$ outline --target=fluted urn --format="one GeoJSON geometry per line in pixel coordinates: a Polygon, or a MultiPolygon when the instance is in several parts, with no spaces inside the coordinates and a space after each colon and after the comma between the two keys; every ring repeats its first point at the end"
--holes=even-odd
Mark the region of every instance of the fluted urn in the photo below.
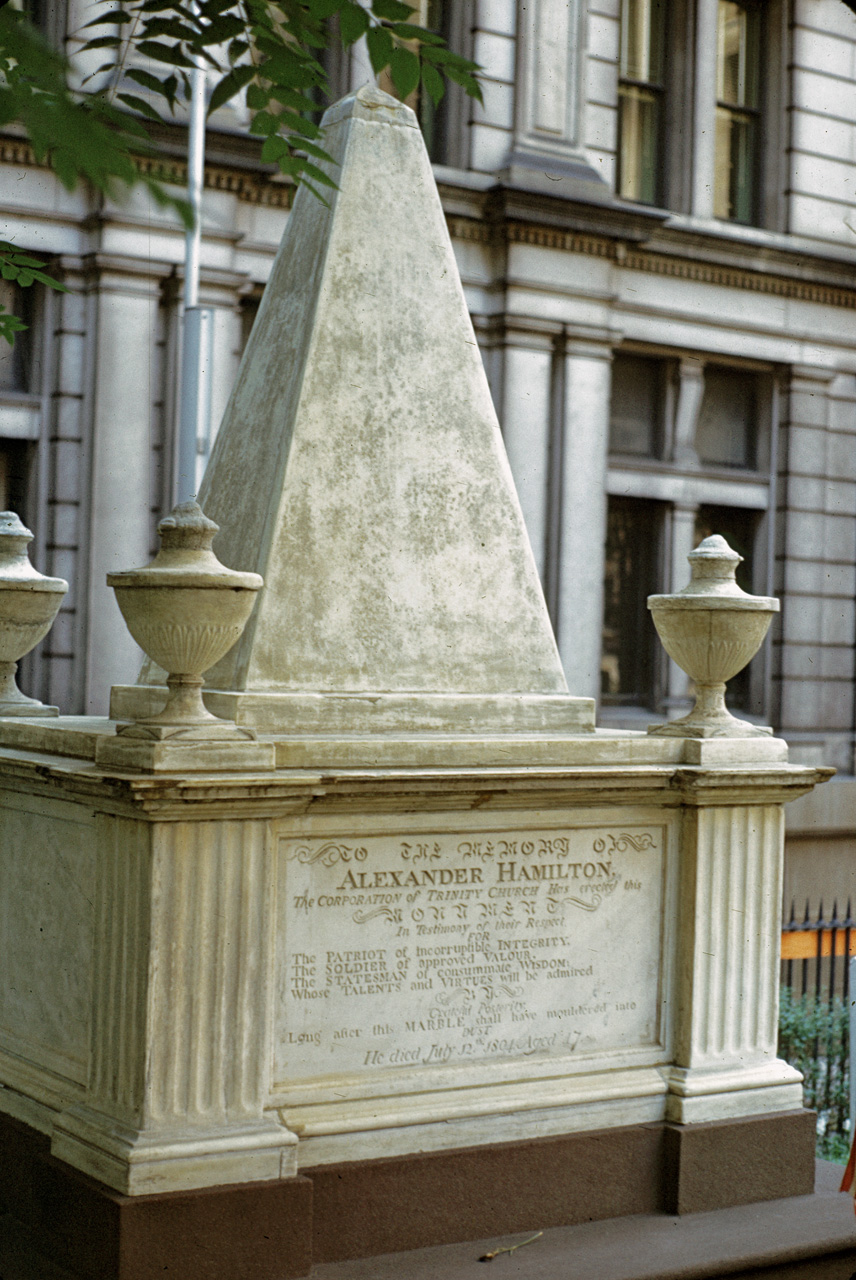
{"type": "Polygon", "coordinates": [[[107,578],[131,634],[147,655],[167,672],[168,701],[161,712],[116,730],[121,735],[151,740],[176,739],[219,740],[226,738],[255,738],[255,733],[210,714],[202,699],[203,676],[237,642],[247,622],[263,580],[259,574],[228,569],[217,558],[211,546],[219,526],[206,517],[196,502],[181,503],[158,526],[161,547],[153,561],[143,568],[108,574],[107,578]]]}
{"type": "Polygon", "coordinates": [[[0,716],[57,716],[58,709],[26,696],[17,688],[16,677],[18,660],[32,650],[51,628],[69,585],[64,580],[45,576],[35,570],[29,561],[28,546],[34,536],[22,523],[15,512],[0,512],[0,716]]]}
{"type": "Polygon", "coordinates": [[[676,594],[649,596],[647,603],[660,638],[669,656],[689,675],[695,684],[696,702],[688,716],[648,729],[651,734],[688,737],[739,737],[768,735],[771,730],[753,725],[732,715],[725,706],[726,682],[742,670],[760,648],[779,603],[775,598],[753,596],[740,589],[734,574],[742,559],[720,535],[711,535],[688,555],[692,581],[676,594]]]}

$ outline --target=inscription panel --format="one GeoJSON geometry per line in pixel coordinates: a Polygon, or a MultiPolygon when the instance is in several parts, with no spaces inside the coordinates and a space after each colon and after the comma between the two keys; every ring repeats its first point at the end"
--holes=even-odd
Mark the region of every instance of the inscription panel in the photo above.
{"type": "Polygon", "coordinates": [[[607,829],[595,828],[365,837],[357,839],[282,839],[279,852],[280,928],[274,1077],[281,1082],[335,1074],[538,1056],[586,1055],[658,1045],[660,1033],[660,975],[664,885],[664,830],[657,825],[607,829]]]}

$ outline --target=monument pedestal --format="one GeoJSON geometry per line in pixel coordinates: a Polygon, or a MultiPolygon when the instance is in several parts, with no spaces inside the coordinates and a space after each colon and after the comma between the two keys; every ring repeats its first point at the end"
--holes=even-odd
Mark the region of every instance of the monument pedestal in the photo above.
{"type": "Polygon", "coordinates": [[[35,1235],[50,1258],[86,1278],[141,1280],[161,1257],[180,1257],[183,1280],[235,1280],[239,1245],[258,1279],[305,1274],[308,1264],[625,1213],[692,1211],[811,1190],[814,1118],[802,1109],[799,1077],[775,1056],[783,803],[827,774],[781,761],[780,745],[768,741],[769,761],[731,762],[686,765],[681,740],[594,732],[565,741],[565,755],[596,762],[487,768],[263,769],[257,772],[121,773],[96,764],[113,725],[50,724],[16,721],[0,754],[3,899],[11,904],[0,937],[5,984],[0,999],[0,1111],[13,1163],[24,1150],[33,1177],[11,1187],[12,1215],[33,1224],[48,1203],[67,1206],[35,1235]],[[209,1241],[183,1255],[177,1241],[209,1241]],[[246,1212],[262,1234],[251,1246],[246,1212]]]}

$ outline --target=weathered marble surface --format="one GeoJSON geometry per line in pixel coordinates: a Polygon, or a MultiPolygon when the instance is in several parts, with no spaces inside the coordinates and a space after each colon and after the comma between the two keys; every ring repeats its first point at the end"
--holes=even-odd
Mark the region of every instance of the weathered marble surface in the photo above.
{"type": "MultiPolygon", "coordinates": [[[[301,702],[282,695],[311,694],[320,706],[321,732],[361,732],[366,708],[326,694],[370,694],[382,720],[385,695],[407,695],[410,727],[429,729],[438,717],[431,698],[448,693],[476,694],[501,706],[508,729],[541,729],[518,695],[563,697],[565,730],[593,728],[593,702],[569,697],[429,161],[413,111],[368,87],[328,111],[325,146],[338,162],[329,210],[299,191],[200,493],[202,507],[222,528],[215,547],[224,563],[262,573],[267,586],[240,642],[207,676],[207,687],[238,694],[232,716],[270,731],[300,730],[301,702]]],[[[127,713],[141,695],[126,687],[113,711],[127,713]]],[[[449,727],[467,732],[478,722],[461,711],[449,727]]],[[[143,678],[163,682],[151,667],[143,678]]]]}
{"type": "Polygon", "coordinates": [[[124,774],[92,763],[111,726],[0,720],[0,772],[0,875],[6,900],[24,905],[6,924],[14,989],[0,1006],[0,1108],[50,1133],[54,1155],[129,1194],[283,1177],[304,1166],[669,1119],[684,1123],[800,1108],[797,1074],[774,1056],[783,802],[815,785],[826,774],[779,760],[774,740],[751,740],[755,763],[738,758],[745,739],[722,744],[601,733],[574,741],[592,752],[561,767],[269,769],[256,773],[124,774]],[[717,760],[687,763],[689,747],[716,748],[717,760]]]}
{"type": "Polygon", "coordinates": [[[624,820],[614,828],[548,825],[522,829],[402,831],[359,839],[282,837],[278,853],[280,917],[277,953],[278,990],[274,1048],[275,1082],[329,1074],[481,1062],[533,1054],[574,1059],[664,1045],[661,986],[665,877],[665,827],[624,820]]]}

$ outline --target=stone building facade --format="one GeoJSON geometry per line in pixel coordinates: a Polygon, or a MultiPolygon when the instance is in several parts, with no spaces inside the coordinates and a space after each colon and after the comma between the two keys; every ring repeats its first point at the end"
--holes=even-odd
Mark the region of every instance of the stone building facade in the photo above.
{"type": "MultiPolygon", "coordinates": [[[[780,598],[783,610],[765,649],[731,691],[735,706],[782,732],[801,762],[831,764],[852,778],[856,707],[856,16],[839,0],[442,0],[423,14],[484,67],[484,107],[453,91],[423,124],[571,691],[600,697],[600,721],[634,728],[687,705],[686,680],[659,650],[644,606],[647,594],[684,585],[687,552],[706,532],[721,531],[744,556],[743,585],[780,598]]],[[[0,205],[6,238],[49,259],[69,292],[32,294],[28,337],[0,361],[0,507],[14,506],[37,535],[33,559],[45,571],[68,578],[72,588],[54,630],[24,671],[24,686],[68,712],[105,712],[109,685],[133,679],[138,657],[104,582],[106,572],[148,559],[157,517],[171,505],[183,237],[180,229],[139,197],[117,206],[84,191],[68,194],[34,160],[23,139],[0,137],[0,205]]],[[[235,111],[215,117],[207,153],[201,301],[215,308],[212,424],[219,420],[288,211],[289,187],[262,167],[235,111]]],[[[856,820],[850,782],[830,808],[822,791],[794,821],[807,860],[822,835],[841,852],[856,820]]],[[[81,0],[49,6],[52,39],[71,39],[91,14],[81,0]]],[[[366,80],[360,50],[330,66],[337,94],[366,80]]],[[[183,180],[182,130],[163,130],[162,150],[183,180]]],[[[840,855],[840,895],[856,891],[840,855]]]]}

